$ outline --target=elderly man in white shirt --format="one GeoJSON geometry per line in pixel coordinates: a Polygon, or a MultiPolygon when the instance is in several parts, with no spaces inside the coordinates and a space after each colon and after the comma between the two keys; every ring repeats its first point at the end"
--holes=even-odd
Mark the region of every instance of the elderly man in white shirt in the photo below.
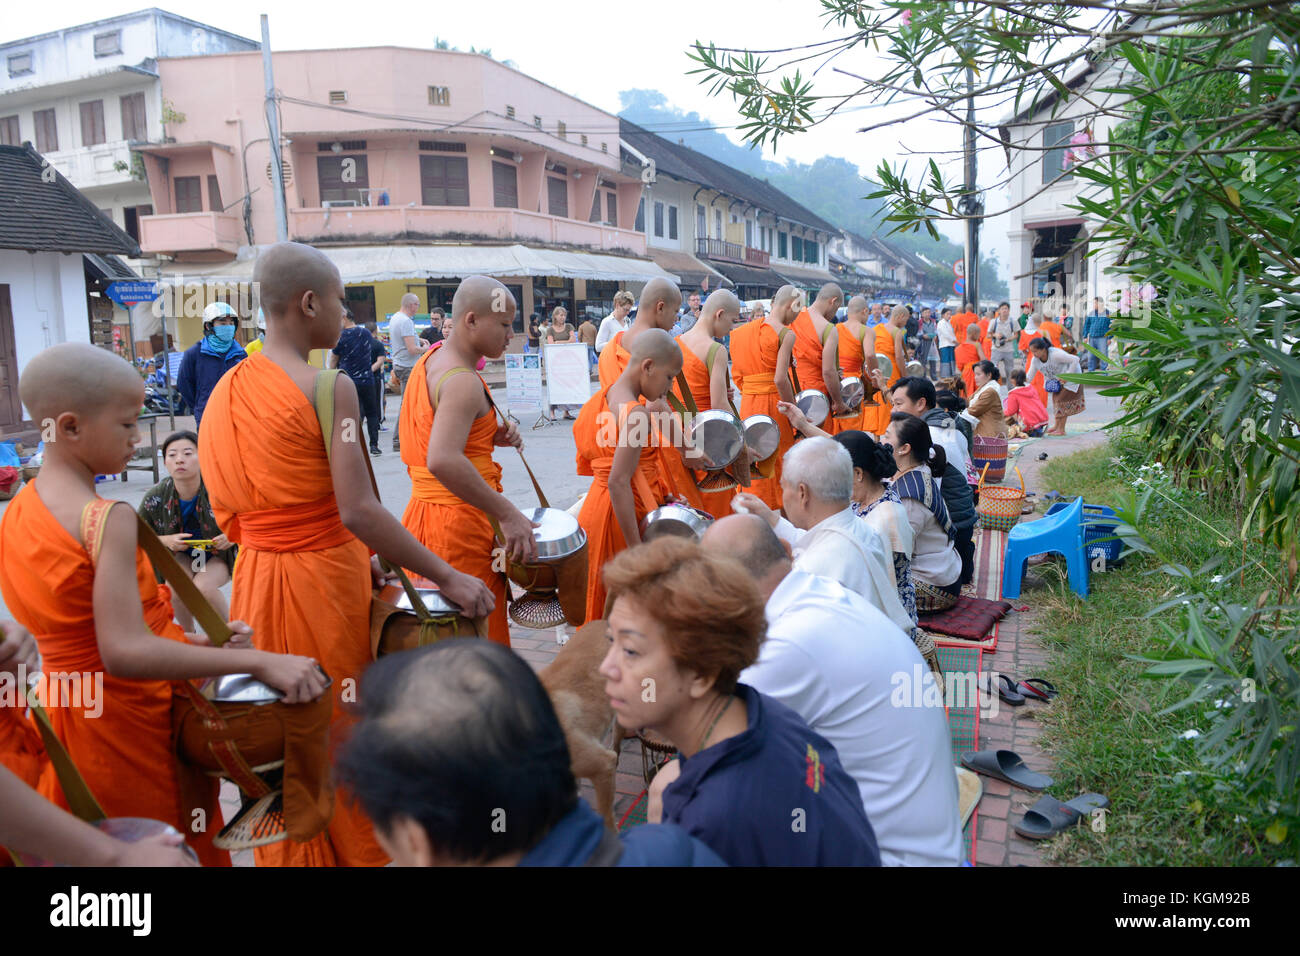
{"type": "Polygon", "coordinates": [[[784,508],[790,520],[782,517],[749,492],[736,495],[732,508],[761,516],[780,538],[792,546],[795,569],[831,578],[864,598],[907,634],[915,624],[899,600],[890,544],[867,523],[858,518],[851,509],[853,469],[851,456],[844,446],[830,438],[814,437],[798,441],[784,456],[781,482],[784,508]]]}
{"type": "Polygon", "coordinates": [[[753,516],[735,515],[716,521],[702,538],[703,548],[738,558],[757,584],[766,601],[767,634],[757,662],[742,673],[740,680],[792,708],[835,747],[846,770],[856,780],[885,865],[958,865],[963,858],[958,793],[946,716],[931,673],[910,639],[878,610],[836,582],[793,568],[786,548],[764,524],[753,516]]]}
{"type": "Polygon", "coordinates": [[[634,297],[626,291],[619,291],[614,298],[614,311],[603,319],[597,333],[595,348],[598,354],[619,331],[626,332],[632,322],[628,316],[634,304],[634,297]]]}

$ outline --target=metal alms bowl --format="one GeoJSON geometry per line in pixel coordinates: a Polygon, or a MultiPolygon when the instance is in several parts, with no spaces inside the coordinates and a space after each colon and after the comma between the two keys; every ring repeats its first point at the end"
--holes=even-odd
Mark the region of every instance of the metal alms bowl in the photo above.
{"type": "Polygon", "coordinates": [[[864,396],[864,387],[859,377],[855,376],[842,378],[840,383],[841,399],[849,411],[855,411],[861,406],[864,396]]]}
{"type": "MultiPolygon", "coordinates": [[[[247,674],[220,675],[203,686],[203,693],[209,700],[219,703],[239,702],[260,705],[280,701],[283,696],[279,691],[247,674]]],[[[332,687],[332,678],[326,678],[326,688],[332,687]]]]}
{"type": "Polygon", "coordinates": [[[919,376],[923,377],[925,374],[925,367],[920,361],[910,361],[907,365],[905,370],[908,376],[919,376]]]}
{"type": "Polygon", "coordinates": [[[702,453],[705,470],[720,470],[733,463],[743,450],[745,442],[745,431],[740,419],[731,411],[715,409],[700,413],[693,418],[688,433],[689,444],[702,453]]]}
{"type": "Polygon", "coordinates": [[[542,562],[553,561],[568,557],[581,549],[586,542],[586,536],[575,516],[564,510],[538,507],[524,512],[525,516],[539,527],[534,527],[534,535],[537,551],[537,561],[542,562]]]}
{"type": "Polygon", "coordinates": [[[876,358],[878,367],[887,383],[893,374],[893,361],[890,356],[883,353],[876,353],[876,358]]]}
{"type": "Polygon", "coordinates": [[[754,453],[757,461],[764,461],[778,450],[780,441],[780,431],[776,421],[769,416],[758,414],[744,419],[745,442],[754,453]]]}
{"type": "Polygon", "coordinates": [[[805,389],[797,394],[795,403],[812,425],[821,425],[829,415],[830,405],[828,398],[825,394],[815,389],[805,389]]]}
{"type": "Polygon", "coordinates": [[[714,519],[708,513],[677,503],[671,503],[654,510],[643,519],[640,529],[643,543],[665,535],[674,535],[698,541],[714,519]]]}

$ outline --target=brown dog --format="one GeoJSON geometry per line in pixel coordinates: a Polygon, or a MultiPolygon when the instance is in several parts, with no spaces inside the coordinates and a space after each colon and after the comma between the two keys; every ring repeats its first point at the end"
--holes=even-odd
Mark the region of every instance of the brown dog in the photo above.
{"type": "Polygon", "coordinates": [[[556,658],[537,675],[549,694],[565,735],[571,758],[571,769],[576,779],[589,779],[595,788],[596,808],[611,829],[615,828],[613,809],[618,752],[624,737],[622,729],[615,721],[604,689],[606,681],[597,671],[609,648],[606,621],[596,620],[583,625],[562,648],[556,658]],[[604,744],[613,725],[612,749],[604,744]]]}

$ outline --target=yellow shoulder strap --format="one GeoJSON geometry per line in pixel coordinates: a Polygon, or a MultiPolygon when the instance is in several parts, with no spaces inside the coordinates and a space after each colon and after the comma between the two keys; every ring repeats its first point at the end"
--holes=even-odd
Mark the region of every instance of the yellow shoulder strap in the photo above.
{"type": "Polygon", "coordinates": [[[454,367],[444,372],[436,382],[434,392],[432,396],[432,403],[436,408],[441,388],[447,379],[462,372],[469,372],[472,370],[467,367],[454,367]]]}

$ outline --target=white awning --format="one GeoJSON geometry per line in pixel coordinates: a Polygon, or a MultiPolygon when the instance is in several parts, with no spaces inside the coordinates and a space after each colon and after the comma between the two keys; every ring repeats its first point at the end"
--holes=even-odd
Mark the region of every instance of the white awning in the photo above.
{"type": "MultiPolygon", "coordinates": [[[[498,277],[551,276],[620,282],[645,282],[660,276],[678,284],[679,278],[647,259],[535,248],[517,244],[505,246],[435,245],[319,247],[338,268],[345,284],[424,278],[453,279],[476,274],[498,277]]],[[[158,281],[169,285],[192,282],[250,282],[259,247],[243,247],[235,261],[222,264],[171,264],[158,281]]]]}

